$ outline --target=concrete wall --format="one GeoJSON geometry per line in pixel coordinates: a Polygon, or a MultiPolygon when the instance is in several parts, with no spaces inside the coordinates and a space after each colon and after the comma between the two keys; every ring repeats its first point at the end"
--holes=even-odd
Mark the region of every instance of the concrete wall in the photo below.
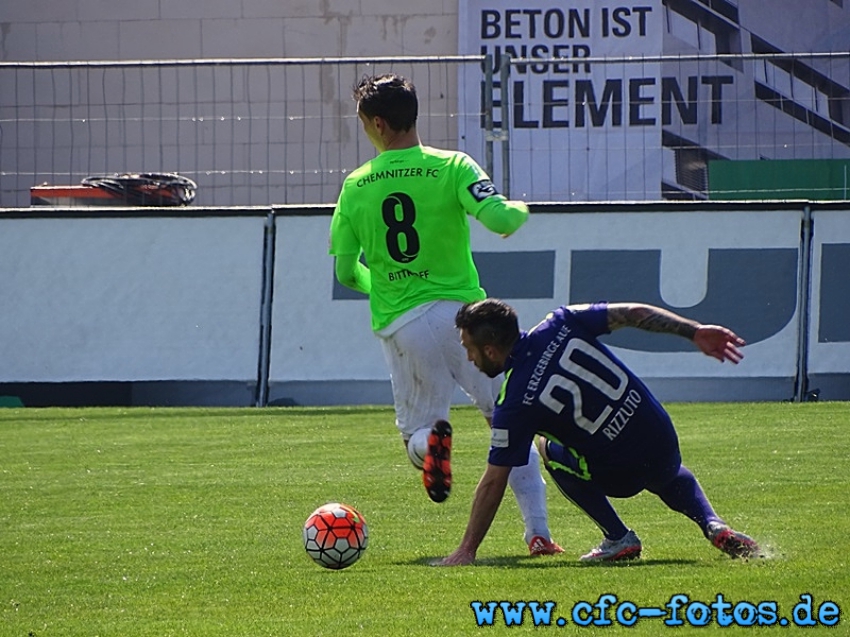
{"type": "MultiPolygon", "coordinates": [[[[393,70],[413,78],[421,92],[421,134],[430,144],[457,147],[456,111],[457,80],[454,68],[383,64],[379,66],[316,64],[306,66],[139,68],[20,70],[12,67],[0,70],[0,120],[5,120],[0,147],[0,206],[28,206],[30,187],[43,183],[58,185],[76,184],[89,175],[134,172],[177,172],[198,182],[197,206],[240,206],[333,202],[338,194],[341,170],[349,170],[374,155],[374,150],[360,132],[349,90],[363,74],[393,70]]],[[[95,0],[9,1],[0,10],[0,62],[87,61],[358,57],[451,55],[458,51],[457,1],[429,0],[418,2],[302,0],[286,1],[252,0],[146,0],[112,3],[95,0]]]]}
{"type": "Polygon", "coordinates": [[[203,381],[225,379],[256,384],[258,354],[265,215],[221,217],[179,217],[125,216],[3,218],[0,245],[1,260],[0,293],[4,309],[0,356],[0,382],[71,382],[161,380],[203,381]]]}
{"type": "Polygon", "coordinates": [[[457,52],[458,0],[424,0],[417,2],[392,2],[388,0],[138,0],[131,3],[96,0],[8,0],[4,4],[0,18],[0,60],[110,60],[200,58],[373,56],[378,55],[446,55],[457,52]]]}

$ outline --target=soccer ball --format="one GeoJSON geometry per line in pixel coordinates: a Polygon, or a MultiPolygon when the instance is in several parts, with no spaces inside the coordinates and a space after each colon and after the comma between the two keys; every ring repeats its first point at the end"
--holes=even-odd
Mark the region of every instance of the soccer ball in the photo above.
{"type": "Polygon", "coordinates": [[[361,557],[368,544],[368,530],[366,522],[362,515],[353,507],[340,503],[330,503],[317,508],[307,519],[303,528],[303,539],[306,552],[316,563],[325,568],[338,570],[349,567],[361,557]]]}

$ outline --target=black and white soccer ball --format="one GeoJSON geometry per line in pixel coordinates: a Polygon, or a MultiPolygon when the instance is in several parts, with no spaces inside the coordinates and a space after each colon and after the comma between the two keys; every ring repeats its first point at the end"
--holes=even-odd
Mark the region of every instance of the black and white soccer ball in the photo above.
{"type": "Polygon", "coordinates": [[[306,552],[316,563],[325,568],[337,570],[346,568],[358,561],[368,546],[368,528],[365,520],[361,514],[351,506],[340,503],[330,503],[317,508],[307,519],[303,528],[303,541],[306,552]]]}

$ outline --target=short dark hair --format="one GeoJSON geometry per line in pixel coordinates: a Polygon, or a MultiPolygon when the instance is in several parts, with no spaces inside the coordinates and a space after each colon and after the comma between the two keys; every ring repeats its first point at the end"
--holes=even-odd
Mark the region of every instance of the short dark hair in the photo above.
{"type": "Polygon", "coordinates": [[[377,76],[364,76],[354,88],[353,93],[353,99],[357,102],[359,110],[369,118],[377,116],[383,118],[394,131],[407,131],[415,125],[418,115],[418,100],[415,87],[410,81],[399,75],[390,73],[377,76]]]}
{"type": "Polygon", "coordinates": [[[465,330],[474,344],[480,347],[492,345],[502,350],[510,350],[518,338],[520,333],[516,311],[506,303],[497,299],[489,298],[484,300],[465,304],[458,311],[455,318],[455,324],[458,329],[465,330]]]}

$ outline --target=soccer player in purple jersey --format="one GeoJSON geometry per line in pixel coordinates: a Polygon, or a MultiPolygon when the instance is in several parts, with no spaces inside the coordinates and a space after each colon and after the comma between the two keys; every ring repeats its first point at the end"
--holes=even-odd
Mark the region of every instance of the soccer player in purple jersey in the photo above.
{"type": "Polygon", "coordinates": [[[627,498],[646,490],[658,495],[668,507],[691,518],[713,545],[733,557],[753,557],[761,554],[756,541],[730,528],[714,510],[693,474],[681,462],[678,439],[670,417],[642,381],[596,338],[626,326],[656,332],[676,334],[692,341],[700,351],[719,360],[738,364],[744,340],[725,327],[701,324],[661,308],[641,303],[603,303],[560,307],[527,333],[519,330],[516,312],[503,301],[488,299],[463,305],[455,317],[463,345],[474,365],[493,378],[504,371],[506,379],[494,411],[488,465],[475,491],[469,523],[458,549],[439,563],[443,565],[460,565],[472,563],[499,507],[511,469],[527,463],[529,447],[537,440],[546,468],[564,494],[593,519],[605,535],[602,543],[580,558],[584,561],[612,561],[638,558],[643,547],[637,535],[625,525],[609,502],[609,497],[627,498]]]}

